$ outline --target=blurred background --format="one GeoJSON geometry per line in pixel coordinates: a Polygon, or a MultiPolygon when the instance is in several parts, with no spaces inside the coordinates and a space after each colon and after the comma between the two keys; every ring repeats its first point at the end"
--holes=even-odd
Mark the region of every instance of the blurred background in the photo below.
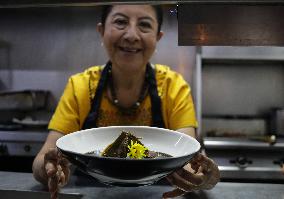
{"type": "MultiPolygon", "coordinates": [[[[282,37],[272,37],[279,33],[277,27],[283,23],[270,23],[271,17],[261,17],[262,21],[267,19],[266,27],[276,28],[270,35],[266,31],[260,32],[257,25],[251,29],[250,37],[256,40],[244,40],[249,35],[243,34],[236,34],[236,27],[248,27],[243,20],[233,22],[224,16],[225,21],[208,20],[210,14],[217,15],[223,12],[205,12],[203,7],[197,7],[195,12],[206,13],[207,17],[191,14],[180,8],[179,17],[187,20],[177,21],[177,5],[164,5],[164,23],[162,29],[165,33],[153,57],[151,62],[169,65],[173,69],[181,73],[191,86],[199,124],[198,133],[198,138],[207,154],[219,164],[222,181],[261,181],[277,183],[283,183],[284,175],[279,175],[284,159],[284,53],[282,37]],[[180,35],[187,30],[189,34],[180,35]]],[[[99,21],[100,6],[62,6],[54,7],[5,8],[0,10],[0,163],[0,170],[31,172],[31,164],[34,157],[42,145],[47,134],[47,124],[59,100],[69,76],[82,71],[91,66],[105,64],[107,59],[100,37],[96,30],[96,25],[99,21]]],[[[282,17],[281,12],[273,12],[268,8],[268,13],[275,13],[282,17]]],[[[253,18],[250,22],[257,22],[259,18],[253,18]]],[[[256,16],[263,16],[256,12],[256,16]]]]}

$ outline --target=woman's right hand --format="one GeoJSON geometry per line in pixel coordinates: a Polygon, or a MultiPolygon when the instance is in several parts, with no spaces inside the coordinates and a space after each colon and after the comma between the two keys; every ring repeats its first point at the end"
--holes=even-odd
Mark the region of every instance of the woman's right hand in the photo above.
{"type": "Polygon", "coordinates": [[[58,192],[60,188],[67,184],[68,181],[70,176],[70,170],[69,166],[70,164],[68,160],[66,158],[62,157],[61,153],[55,148],[53,148],[48,150],[48,151],[44,156],[44,165],[46,173],[48,187],[51,194],[51,199],[56,199],[57,197],[58,192]]]}

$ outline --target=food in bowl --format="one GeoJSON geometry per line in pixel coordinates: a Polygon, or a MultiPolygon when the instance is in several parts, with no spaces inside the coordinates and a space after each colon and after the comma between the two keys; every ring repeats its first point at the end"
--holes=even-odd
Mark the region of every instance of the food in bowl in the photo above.
{"type": "Polygon", "coordinates": [[[137,137],[134,134],[134,133],[123,130],[116,140],[110,144],[99,154],[95,153],[99,150],[97,150],[85,153],[88,154],[100,155],[104,157],[113,157],[122,158],[139,159],[150,158],[154,158],[173,157],[170,155],[165,153],[152,151],[147,148],[146,146],[139,140],[143,138],[137,137]]]}
{"type": "Polygon", "coordinates": [[[56,145],[59,150],[67,159],[81,170],[102,183],[117,186],[142,186],[152,184],[185,165],[200,149],[200,145],[198,141],[188,135],[172,130],[154,127],[140,126],[110,126],[108,127],[103,127],[83,130],[66,135],[57,140],[56,145]],[[171,155],[171,157],[156,158],[147,158],[137,159],[129,158],[107,157],[100,155],[101,153],[105,149],[119,137],[122,131],[131,132],[151,151],[167,153],[171,155]],[[100,153],[88,154],[92,150],[100,151],[100,153]]]}

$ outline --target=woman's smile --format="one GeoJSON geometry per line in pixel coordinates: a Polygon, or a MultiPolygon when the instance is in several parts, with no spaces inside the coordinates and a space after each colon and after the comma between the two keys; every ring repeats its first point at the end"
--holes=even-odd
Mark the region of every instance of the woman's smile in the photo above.
{"type": "Polygon", "coordinates": [[[157,43],[162,36],[162,32],[158,32],[158,23],[155,11],[153,7],[149,5],[137,6],[139,5],[131,5],[123,6],[119,5],[113,7],[109,14],[107,18],[104,26],[100,25],[99,24],[98,29],[102,36],[105,48],[114,67],[116,67],[120,70],[132,70],[139,71],[142,73],[144,73],[146,65],[149,61],[155,50],[157,43]]]}
{"type": "Polygon", "coordinates": [[[132,54],[136,54],[142,51],[142,48],[129,47],[125,47],[119,46],[118,49],[123,52],[126,53],[132,54]]]}

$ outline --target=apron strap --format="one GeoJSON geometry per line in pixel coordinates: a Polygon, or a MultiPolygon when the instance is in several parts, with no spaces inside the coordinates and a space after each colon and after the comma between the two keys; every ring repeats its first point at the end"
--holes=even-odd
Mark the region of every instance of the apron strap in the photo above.
{"type": "Polygon", "coordinates": [[[151,101],[152,121],[152,126],[161,128],[165,128],[165,127],[162,114],[162,105],[161,100],[158,94],[157,85],[155,75],[155,71],[152,67],[150,63],[148,63],[147,66],[146,70],[147,78],[149,86],[149,93],[151,100],[151,101]]]}
{"type": "Polygon", "coordinates": [[[99,110],[99,109],[104,88],[106,84],[108,77],[108,71],[110,70],[111,66],[111,62],[109,61],[105,66],[103,70],[96,90],[95,96],[92,102],[90,111],[83,125],[82,129],[97,128],[97,124],[96,126],[99,110]]]}

